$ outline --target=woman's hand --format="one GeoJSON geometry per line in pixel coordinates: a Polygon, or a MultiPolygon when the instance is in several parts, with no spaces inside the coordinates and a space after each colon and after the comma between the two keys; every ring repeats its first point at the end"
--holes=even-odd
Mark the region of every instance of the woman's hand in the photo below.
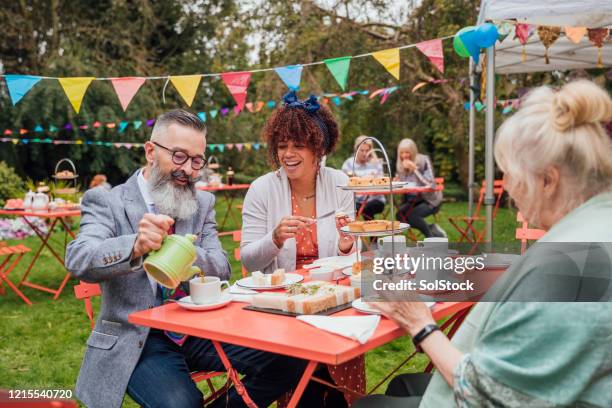
{"type": "Polygon", "coordinates": [[[339,239],[338,248],[340,252],[345,254],[349,252],[352,248],[354,243],[354,237],[347,234],[341,231],[341,228],[347,225],[351,220],[348,215],[342,214],[338,214],[335,219],[336,225],[337,230],[339,235],[339,239]]]}
{"type": "Polygon", "coordinates": [[[382,312],[387,317],[394,321],[408,332],[413,337],[428,324],[435,324],[435,321],[429,308],[425,303],[418,301],[413,302],[375,302],[369,303],[374,307],[382,312]]]}
{"type": "Polygon", "coordinates": [[[407,172],[411,173],[415,171],[417,167],[416,163],[408,159],[402,161],[402,165],[407,172]]]}
{"type": "Polygon", "coordinates": [[[272,237],[274,244],[279,248],[281,248],[286,240],[291,238],[295,238],[298,230],[303,227],[306,226],[314,221],[313,219],[301,216],[289,216],[281,219],[281,220],[273,232],[272,237]]]}

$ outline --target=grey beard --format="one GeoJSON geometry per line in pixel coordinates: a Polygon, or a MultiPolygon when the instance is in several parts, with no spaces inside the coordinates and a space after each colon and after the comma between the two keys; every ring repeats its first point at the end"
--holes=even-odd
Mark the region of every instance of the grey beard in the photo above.
{"type": "Polygon", "coordinates": [[[148,181],[149,193],[152,200],[158,213],[167,215],[176,220],[179,219],[183,220],[190,219],[196,212],[199,205],[196,196],[196,192],[194,184],[191,179],[186,186],[175,185],[171,174],[163,174],[157,163],[154,162],[151,169],[151,174],[148,181]]]}

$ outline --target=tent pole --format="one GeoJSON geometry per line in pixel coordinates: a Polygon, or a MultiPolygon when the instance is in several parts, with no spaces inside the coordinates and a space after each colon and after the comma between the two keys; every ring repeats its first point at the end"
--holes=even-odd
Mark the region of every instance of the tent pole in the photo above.
{"type": "Polygon", "coordinates": [[[468,194],[469,192],[468,201],[468,216],[472,218],[474,207],[474,189],[475,153],[474,149],[475,127],[475,109],[474,105],[475,101],[475,95],[473,87],[475,85],[474,68],[473,58],[469,58],[469,85],[470,91],[469,114],[469,127],[468,168],[468,194]]]}
{"type": "Polygon", "coordinates": [[[486,56],[487,60],[486,69],[486,124],[485,147],[485,172],[486,188],[484,202],[486,209],[486,235],[485,242],[492,243],[493,239],[493,207],[495,203],[495,199],[493,193],[494,171],[493,150],[494,129],[495,97],[495,45],[486,49],[486,56]]]}

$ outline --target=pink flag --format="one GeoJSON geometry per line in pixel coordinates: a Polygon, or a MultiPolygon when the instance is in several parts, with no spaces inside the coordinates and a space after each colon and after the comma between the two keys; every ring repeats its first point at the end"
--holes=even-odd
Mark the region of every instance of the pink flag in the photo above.
{"type": "Polygon", "coordinates": [[[249,102],[250,103],[246,103],[245,105],[249,112],[253,112],[254,111],[253,107],[253,103],[249,102]]]}
{"type": "Polygon", "coordinates": [[[227,146],[228,150],[232,150],[234,146],[234,144],[232,143],[228,143],[227,145],[226,143],[226,148],[227,146]]]}
{"type": "Polygon", "coordinates": [[[243,144],[241,143],[239,143],[235,145],[238,151],[241,152],[243,148],[243,144]]]}
{"type": "Polygon", "coordinates": [[[140,77],[122,77],[120,78],[115,78],[111,79],[112,84],[119,99],[121,105],[124,111],[126,110],[129,104],[139,89],[144,83],[147,79],[140,77]]]}
{"type": "Polygon", "coordinates": [[[418,43],[417,42],[416,46],[430,61],[441,73],[444,73],[444,57],[442,43],[442,39],[435,39],[427,41],[418,43]]]}
{"type": "Polygon", "coordinates": [[[251,72],[231,72],[221,74],[221,78],[234,98],[237,104],[238,111],[240,111],[244,108],[246,100],[247,93],[247,89],[251,78],[251,72]]]}

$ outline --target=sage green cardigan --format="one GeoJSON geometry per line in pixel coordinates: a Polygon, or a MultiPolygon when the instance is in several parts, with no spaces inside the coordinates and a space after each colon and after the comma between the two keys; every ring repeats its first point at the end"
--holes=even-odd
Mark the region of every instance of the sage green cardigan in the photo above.
{"type": "MultiPolygon", "coordinates": [[[[439,373],[435,373],[419,407],[430,408],[461,406],[493,406],[492,401],[496,401],[495,406],[521,406],[518,398],[524,397],[531,402],[531,406],[547,407],[578,406],[612,407],[612,304],[608,298],[607,302],[572,302],[558,303],[501,301],[477,304],[451,341],[465,356],[454,372],[455,388],[451,388],[439,373]],[[479,387],[479,377],[485,377],[493,387],[479,387]]],[[[612,193],[602,193],[572,211],[549,230],[538,242],[600,242],[609,250],[612,240],[612,193]]],[[[531,248],[513,268],[527,268],[536,253],[531,248]]],[[[612,263],[608,262],[604,268],[608,278],[612,278],[612,263]]],[[[519,279],[513,284],[517,287],[524,276],[520,269],[513,275],[519,279]]]]}

